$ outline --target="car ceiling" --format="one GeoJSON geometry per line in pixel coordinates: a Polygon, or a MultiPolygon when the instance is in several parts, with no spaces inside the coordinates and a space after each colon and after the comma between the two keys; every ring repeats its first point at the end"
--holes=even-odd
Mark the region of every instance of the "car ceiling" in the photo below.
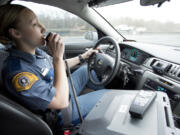
{"type": "MultiPolygon", "coordinates": [[[[87,5],[92,6],[97,6],[99,7],[111,5],[119,3],[127,2],[128,1],[133,1],[131,0],[23,0],[25,1],[29,1],[39,3],[55,6],[61,7],[61,9],[63,5],[63,8],[65,4],[72,8],[73,6],[73,8],[77,7],[81,7],[81,8],[87,5]]],[[[12,1],[14,0],[0,0],[0,5],[6,4],[7,3],[12,1]]]]}

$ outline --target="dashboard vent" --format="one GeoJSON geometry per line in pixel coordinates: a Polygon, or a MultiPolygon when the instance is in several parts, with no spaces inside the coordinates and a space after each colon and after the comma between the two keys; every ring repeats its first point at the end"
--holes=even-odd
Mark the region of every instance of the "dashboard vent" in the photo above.
{"type": "Polygon", "coordinates": [[[155,72],[161,75],[164,74],[177,79],[180,79],[180,65],[173,63],[172,63],[162,60],[154,58],[152,58],[148,61],[146,65],[148,65],[149,68],[150,66],[153,70],[155,72]]]}
{"type": "Polygon", "coordinates": [[[180,77],[180,72],[178,75],[179,79],[180,77]]]}
{"type": "Polygon", "coordinates": [[[172,67],[172,64],[169,64],[166,68],[166,72],[168,73],[172,67]]]}
{"type": "Polygon", "coordinates": [[[178,65],[176,65],[172,64],[174,65],[170,64],[172,65],[169,69],[168,74],[174,76],[176,75],[180,68],[178,65]]]}
{"type": "Polygon", "coordinates": [[[154,59],[153,59],[150,65],[152,68],[152,65],[158,60],[154,59]]]}

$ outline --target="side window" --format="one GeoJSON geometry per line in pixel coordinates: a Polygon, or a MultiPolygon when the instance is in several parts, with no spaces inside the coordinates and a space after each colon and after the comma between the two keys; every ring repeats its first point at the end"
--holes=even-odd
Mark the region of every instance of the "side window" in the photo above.
{"type": "Polygon", "coordinates": [[[49,16],[38,15],[39,20],[44,24],[47,30],[47,32],[54,32],[58,33],[62,36],[64,41],[66,42],[70,42],[74,41],[75,42],[81,40],[93,40],[91,36],[90,38],[92,32],[96,32],[96,30],[89,24],[83,20],[79,17],[68,12],[60,9],[58,9],[57,16],[49,20],[48,17],[49,16]],[[47,21],[48,20],[50,21],[47,21]]]}
{"type": "Polygon", "coordinates": [[[41,23],[46,27],[46,31],[49,32],[55,32],[60,34],[63,38],[64,42],[78,42],[83,41],[94,40],[93,35],[95,35],[95,33],[97,37],[96,31],[92,26],[83,20],[79,17],[73,14],[59,8],[51,6],[34,3],[30,2],[19,1],[15,1],[11,3],[19,4],[23,5],[29,8],[34,11],[38,18],[41,23]]]}

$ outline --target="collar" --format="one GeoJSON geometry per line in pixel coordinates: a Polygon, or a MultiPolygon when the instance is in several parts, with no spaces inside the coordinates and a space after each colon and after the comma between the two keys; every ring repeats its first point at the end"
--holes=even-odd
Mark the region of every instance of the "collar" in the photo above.
{"type": "Polygon", "coordinates": [[[17,57],[26,61],[30,63],[34,63],[35,62],[37,58],[45,58],[43,55],[42,49],[41,51],[39,48],[37,48],[35,53],[37,54],[33,55],[29,53],[19,50],[13,47],[7,50],[10,52],[10,56],[17,57]]]}

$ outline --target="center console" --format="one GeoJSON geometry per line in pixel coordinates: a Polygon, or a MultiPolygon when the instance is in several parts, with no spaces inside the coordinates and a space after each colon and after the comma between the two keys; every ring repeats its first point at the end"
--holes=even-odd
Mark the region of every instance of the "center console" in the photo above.
{"type": "MultiPolygon", "coordinates": [[[[145,71],[141,79],[137,89],[151,90],[155,91],[159,91],[163,92],[167,94],[169,98],[171,106],[174,116],[177,116],[179,122],[180,122],[180,84],[177,82],[173,80],[170,79],[172,78],[164,77],[163,75],[159,75],[149,71],[145,71]]],[[[177,128],[178,127],[180,127],[180,124],[178,124],[177,128]]]]}
{"type": "Polygon", "coordinates": [[[176,135],[178,134],[174,125],[174,123],[170,105],[169,100],[169,99],[166,93],[156,91],[157,94],[155,99],[148,109],[144,115],[142,119],[134,118],[129,114],[130,107],[134,99],[139,91],[131,90],[110,90],[110,91],[106,93],[94,107],[84,120],[80,128],[80,134],[91,135],[173,135],[171,134],[176,135]]]}

